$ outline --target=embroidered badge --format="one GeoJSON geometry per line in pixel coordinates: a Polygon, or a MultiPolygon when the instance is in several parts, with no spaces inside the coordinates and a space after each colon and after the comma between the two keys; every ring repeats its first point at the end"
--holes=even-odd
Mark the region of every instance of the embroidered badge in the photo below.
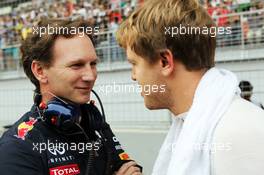
{"type": "Polygon", "coordinates": [[[123,160],[130,160],[130,158],[128,154],[124,152],[120,154],[119,155],[120,159],[123,160]]]}
{"type": "Polygon", "coordinates": [[[16,137],[21,139],[24,140],[25,140],[25,136],[27,135],[29,131],[33,129],[34,125],[37,121],[37,119],[35,119],[31,117],[30,116],[29,121],[24,122],[20,123],[17,129],[17,135],[15,135],[16,137]]]}

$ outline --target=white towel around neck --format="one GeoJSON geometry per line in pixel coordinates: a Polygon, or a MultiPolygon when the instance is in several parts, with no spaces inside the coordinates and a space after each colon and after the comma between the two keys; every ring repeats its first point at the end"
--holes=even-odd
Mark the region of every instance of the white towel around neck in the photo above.
{"type": "Polygon", "coordinates": [[[211,146],[214,131],[219,121],[228,108],[236,94],[240,93],[238,86],[238,81],[236,76],[232,72],[222,69],[212,68],[206,72],[199,83],[194,95],[193,103],[185,117],[184,120],[174,117],[172,125],[161,148],[153,169],[152,175],[210,175],[210,149],[207,148],[211,146]],[[201,149],[206,147],[207,149],[201,149]]]}

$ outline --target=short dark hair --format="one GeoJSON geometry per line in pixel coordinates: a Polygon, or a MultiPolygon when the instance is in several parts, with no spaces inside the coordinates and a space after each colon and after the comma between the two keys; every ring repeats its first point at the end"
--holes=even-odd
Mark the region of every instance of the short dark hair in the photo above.
{"type": "MultiPolygon", "coordinates": [[[[40,94],[40,87],[39,82],[34,75],[31,69],[31,65],[33,60],[37,60],[47,67],[51,66],[53,54],[53,47],[56,40],[60,35],[66,38],[71,38],[77,35],[79,33],[63,32],[55,32],[51,33],[45,32],[42,36],[37,32],[31,32],[27,37],[24,41],[23,39],[20,49],[22,54],[22,63],[24,71],[27,76],[30,80],[36,87],[35,92],[40,94]]],[[[34,27],[39,29],[44,27],[45,28],[52,27],[61,29],[65,28],[65,27],[69,29],[74,28],[82,28],[84,29],[91,26],[89,23],[83,20],[58,19],[43,19],[34,27]]],[[[88,33],[84,32],[91,40],[94,45],[93,37],[92,33],[88,33]]]]}
{"type": "Polygon", "coordinates": [[[253,87],[249,81],[242,80],[241,82],[240,80],[239,86],[242,92],[246,92],[244,91],[251,92],[253,89],[253,87]]]}

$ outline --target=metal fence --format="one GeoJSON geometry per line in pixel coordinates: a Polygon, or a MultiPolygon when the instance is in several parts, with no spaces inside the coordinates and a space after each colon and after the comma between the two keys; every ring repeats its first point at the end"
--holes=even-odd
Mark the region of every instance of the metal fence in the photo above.
{"type": "MultiPolygon", "coordinates": [[[[214,18],[217,24],[219,20],[225,19],[227,25],[221,27],[231,27],[231,34],[221,34],[217,35],[217,48],[226,49],[247,49],[259,47],[264,47],[264,9],[259,10],[240,13],[231,14],[223,16],[218,16],[214,18]]],[[[115,37],[115,33],[111,31],[103,32],[95,36],[96,44],[96,51],[98,56],[101,61],[103,67],[109,67],[117,62],[123,62],[126,58],[124,50],[118,46],[115,37]]],[[[13,70],[17,70],[21,68],[19,44],[15,45],[1,45],[0,54],[0,72],[13,70]]],[[[225,50],[221,50],[222,52],[225,50]]]]}
{"type": "MultiPolygon", "coordinates": [[[[166,110],[151,111],[145,108],[143,99],[137,91],[130,92],[130,91],[115,91],[113,90],[107,93],[101,89],[105,89],[107,86],[113,89],[115,85],[124,86],[128,86],[135,85],[135,82],[130,82],[130,69],[123,70],[108,72],[100,72],[98,76],[98,80],[95,85],[94,89],[98,92],[104,105],[107,121],[116,128],[149,128],[153,129],[168,128],[171,121],[171,114],[166,110]]],[[[9,80],[0,82],[0,126],[12,123],[18,119],[24,113],[29,110],[33,102],[32,98],[33,94],[33,86],[29,86],[30,82],[26,78],[19,80],[9,80]]],[[[259,60],[257,61],[250,61],[235,63],[224,62],[217,65],[218,67],[227,68],[233,71],[238,76],[239,80],[249,80],[254,87],[253,92],[253,99],[257,102],[264,102],[264,60],[259,60]],[[241,65],[236,64],[245,64],[262,65],[262,68],[246,68],[241,65]],[[236,66],[241,67],[241,69],[237,69],[236,66]],[[230,67],[230,64],[234,64],[235,65],[230,67]]],[[[92,99],[96,99],[93,95],[92,99]]]]}
{"type": "MultiPolygon", "coordinates": [[[[109,123],[117,128],[168,128],[170,121],[170,114],[167,110],[153,111],[148,110],[145,108],[143,99],[138,92],[117,92],[106,93],[99,89],[109,86],[113,88],[113,83],[103,83],[105,84],[99,82],[95,85],[94,89],[99,95],[103,103],[107,120],[109,123]]],[[[15,84],[19,87],[14,87],[11,81],[4,84],[10,86],[10,88],[4,87],[0,88],[0,126],[10,124],[14,122],[19,119],[22,115],[30,109],[33,102],[33,87],[25,88],[21,88],[22,84],[30,83],[25,80],[15,84]]],[[[118,81],[116,77],[112,75],[112,78],[106,80],[102,74],[98,76],[104,81],[118,81]]],[[[115,83],[121,86],[130,86],[136,83],[115,83]]],[[[96,104],[99,105],[99,103],[96,98],[92,95],[91,99],[96,100],[96,104]]],[[[122,76],[123,72],[120,72],[120,76],[122,76]]],[[[0,85],[3,85],[0,81],[0,85]]]]}
{"type": "Polygon", "coordinates": [[[247,48],[259,46],[263,46],[264,44],[264,9],[260,9],[262,10],[257,10],[248,12],[244,12],[231,14],[218,16],[214,18],[216,23],[219,23],[220,20],[225,22],[223,27],[230,27],[231,31],[231,34],[228,34],[218,35],[217,42],[217,47],[223,47],[221,48],[230,47],[234,47],[247,48]]]}
{"type": "MultiPolygon", "coordinates": [[[[95,35],[96,48],[96,52],[100,62],[99,67],[112,66],[109,64],[115,64],[118,62],[124,62],[126,59],[124,49],[120,48],[116,41],[114,34],[115,33],[110,31],[108,32],[101,33],[96,36],[95,35]]],[[[21,55],[20,50],[20,45],[18,44],[16,45],[2,46],[0,50],[0,72],[13,71],[17,71],[21,69],[21,63],[20,59],[21,55]]]]}
{"type": "MultiPolygon", "coordinates": [[[[240,49],[247,50],[258,47],[262,49],[263,53],[262,57],[257,60],[253,59],[247,60],[236,60],[235,62],[225,61],[217,62],[222,67],[227,68],[235,72],[240,80],[247,80],[251,81],[254,87],[254,97],[263,104],[264,100],[264,41],[263,37],[264,33],[263,29],[264,23],[263,16],[264,10],[233,14],[215,18],[216,22],[221,18],[226,18],[234,22],[229,24],[232,28],[232,33],[229,35],[217,36],[217,44],[218,52],[225,53],[229,50],[236,50],[240,49]],[[248,26],[245,27],[246,22],[248,26]]],[[[168,111],[149,111],[145,109],[143,100],[139,94],[113,94],[111,95],[101,95],[108,115],[108,120],[113,124],[120,127],[163,127],[168,128],[170,121],[170,115],[168,111]]],[[[100,34],[96,36],[96,52],[101,62],[98,66],[99,74],[99,82],[95,87],[96,91],[100,89],[100,86],[111,85],[113,81],[126,85],[131,84],[130,80],[130,68],[126,61],[125,51],[118,46],[113,32],[109,31],[100,34]]],[[[12,80],[7,80],[0,82],[0,114],[1,112],[0,123],[8,124],[11,121],[15,121],[17,117],[28,109],[32,100],[32,88],[21,88],[26,83],[31,84],[25,80],[14,85],[12,80]]],[[[22,73],[21,69],[19,45],[13,45],[11,46],[3,46],[0,50],[0,80],[3,80],[3,74],[10,74],[13,72],[18,72],[18,75],[22,73]]]]}

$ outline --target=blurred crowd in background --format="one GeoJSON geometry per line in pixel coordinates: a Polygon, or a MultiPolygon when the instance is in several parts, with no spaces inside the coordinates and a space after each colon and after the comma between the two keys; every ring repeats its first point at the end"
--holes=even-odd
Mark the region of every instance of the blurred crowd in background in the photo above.
{"type": "MultiPolygon", "coordinates": [[[[93,0],[90,2],[83,0],[77,2],[73,0],[57,1],[48,1],[34,0],[25,6],[19,4],[8,14],[0,15],[0,46],[17,44],[22,39],[26,38],[27,34],[32,31],[32,26],[36,24],[40,19],[45,17],[58,18],[70,17],[74,19],[77,18],[82,18],[89,21],[92,24],[99,27],[102,32],[104,31],[115,30],[123,19],[127,18],[132,11],[145,0],[93,0]]],[[[213,17],[241,12],[250,11],[264,8],[264,1],[250,0],[202,0],[201,2],[207,10],[209,14],[213,17]]],[[[237,26],[240,20],[238,14],[237,16],[217,18],[216,22],[218,26],[237,26]]],[[[243,23],[245,30],[250,30],[250,25],[254,23],[255,25],[255,21],[248,21],[247,19],[243,19],[243,23]]],[[[257,20],[263,20],[264,13],[259,13],[260,18],[255,19],[257,20]]],[[[259,28],[263,27],[261,23],[259,28]]],[[[259,31],[258,35],[260,35],[259,31]]]]}
{"type": "MultiPolygon", "coordinates": [[[[33,0],[25,6],[19,4],[8,14],[0,15],[0,46],[12,45],[20,42],[20,40],[26,38],[27,34],[32,31],[32,26],[36,24],[40,19],[47,17],[56,18],[72,17],[70,18],[82,18],[89,21],[93,25],[99,27],[101,32],[115,30],[123,19],[127,18],[132,11],[145,0],[93,0],[89,1],[83,0],[77,2],[73,0],[58,1],[52,0],[45,1],[37,0],[33,0]]],[[[214,17],[248,11],[251,11],[264,8],[264,2],[261,0],[201,0],[201,2],[211,16],[214,17]]],[[[239,15],[229,17],[221,17],[215,20],[218,26],[234,26],[239,25],[240,22],[239,15]]],[[[248,38],[250,28],[252,28],[251,24],[255,24],[257,22],[245,19],[243,19],[244,30],[249,31],[245,34],[248,38]]],[[[258,14],[259,18],[254,18],[254,20],[263,21],[264,19],[264,12],[258,14]]],[[[259,29],[263,29],[263,23],[259,22],[259,29]]],[[[261,35],[263,31],[258,31],[256,35],[261,35]]]]}
{"type": "MultiPolygon", "coordinates": [[[[130,15],[133,10],[141,5],[145,0],[1,0],[0,5],[0,70],[14,69],[19,68],[19,45],[27,36],[32,31],[32,27],[36,25],[42,18],[67,18],[76,19],[81,18],[88,21],[92,27],[99,27],[100,35],[96,36],[96,44],[98,53],[102,58],[102,60],[116,59],[123,60],[124,54],[115,41],[114,32],[106,32],[116,30],[121,22],[130,15]]],[[[264,0],[198,0],[215,20],[216,25],[220,27],[231,27],[232,35],[217,35],[217,47],[221,47],[243,45],[249,45],[252,43],[264,43],[264,0]]]]}
{"type": "Polygon", "coordinates": [[[130,14],[135,8],[135,7],[143,2],[142,0],[95,0],[91,2],[87,2],[83,0],[78,2],[78,3],[72,0],[60,1],[34,1],[26,6],[22,6],[18,5],[11,13],[0,16],[0,41],[1,45],[10,45],[19,43],[21,39],[26,38],[27,34],[32,31],[32,26],[36,25],[38,21],[42,19],[47,17],[52,18],[61,18],[70,17],[74,19],[81,18],[89,21],[91,25],[98,26],[102,32],[104,31],[115,30],[120,22],[130,14]]]}
{"type": "Polygon", "coordinates": [[[208,13],[215,19],[217,26],[226,27],[230,26],[232,30],[232,36],[220,36],[220,45],[241,45],[241,37],[243,37],[245,44],[258,43],[262,42],[263,44],[264,38],[264,0],[203,0],[202,3],[205,8],[206,8],[208,13]],[[254,13],[249,13],[246,15],[240,16],[244,12],[256,12],[254,13]],[[232,37],[232,39],[229,38],[232,37]]]}

